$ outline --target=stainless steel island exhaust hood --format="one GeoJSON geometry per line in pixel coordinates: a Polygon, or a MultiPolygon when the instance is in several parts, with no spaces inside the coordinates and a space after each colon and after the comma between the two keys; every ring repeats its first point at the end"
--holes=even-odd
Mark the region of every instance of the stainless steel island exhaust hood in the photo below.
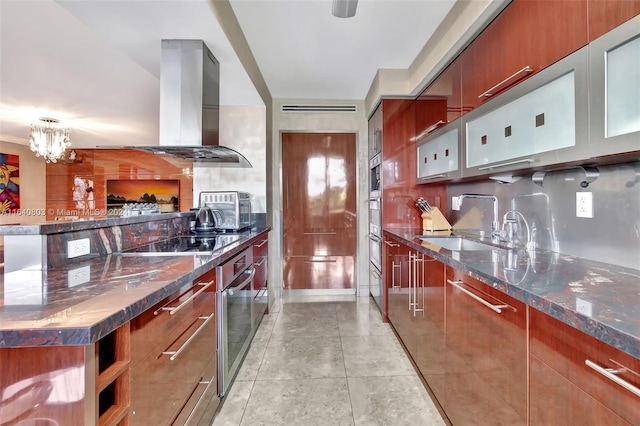
{"type": "Polygon", "coordinates": [[[230,148],[219,145],[219,86],[220,64],[202,40],[161,40],[160,110],[159,146],[143,146],[129,147],[161,155],[167,155],[223,167],[252,167],[249,161],[241,154],[230,148]]]}

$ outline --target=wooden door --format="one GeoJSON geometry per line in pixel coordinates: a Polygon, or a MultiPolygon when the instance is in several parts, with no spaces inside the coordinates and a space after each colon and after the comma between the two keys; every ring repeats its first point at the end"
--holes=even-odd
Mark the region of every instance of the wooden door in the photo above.
{"type": "Polygon", "coordinates": [[[356,224],[356,139],[354,133],[283,133],[282,138],[283,226],[284,271],[283,276],[284,289],[346,289],[355,288],[356,224]]]}

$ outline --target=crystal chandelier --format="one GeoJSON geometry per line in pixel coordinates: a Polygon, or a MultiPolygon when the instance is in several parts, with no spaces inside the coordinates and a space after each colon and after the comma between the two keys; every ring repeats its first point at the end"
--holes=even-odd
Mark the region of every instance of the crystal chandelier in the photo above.
{"type": "Polygon", "coordinates": [[[31,125],[30,142],[30,149],[35,153],[36,157],[42,156],[48,163],[52,162],[55,163],[64,153],[66,148],[70,146],[69,132],[68,129],[59,128],[55,127],[59,120],[52,118],[39,118],[46,124],[42,125],[31,125]]]}

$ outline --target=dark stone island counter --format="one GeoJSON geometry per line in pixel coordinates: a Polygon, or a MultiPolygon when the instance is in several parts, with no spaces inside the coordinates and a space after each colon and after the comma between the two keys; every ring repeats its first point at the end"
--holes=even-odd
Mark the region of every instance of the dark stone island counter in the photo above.
{"type": "MultiPolygon", "coordinates": [[[[27,268],[4,272],[0,281],[0,348],[41,346],[90,345],[146,310],[181,287],[188,284],[248,246],[265,237],[268,227],[257,227],[241,233],[237,241],[207,255],[198,254],[175,256],[139,256],[128,257],[115,254],[100,254],[84,257],[75,262],[59,266],[40,269],[27,268]]],[[[109,225],[83,229],[83,231],[112,228],[113,226],[138,224],[147,230],[150,222],[139,216],[134,218],[108,219],[98,225],[109,225]]],[[[34,226],[44,232],[51,232],[55,229],[62,232],[77,232],[82,225],[75,223],[56,223],[34,226]]],[[[142,232],[138,241],[147,241],[153,237],[147,232],[142,232]]],[[[31,226],[25,226],[22,231],[32,232],[31,226]]],[[[162,214],[163,218],[170,219],[169,214],[162,214]]],[[[177,219],[181,219],[186,214],[178,214],[177,219]]]]}
{"type": "Polygon", "coordinates": [[[453,251],[426,243],[415,237],[422,234],[422,229],[385,229],[383,234],[396,238],[410,247],[457,269],[579,330],[635,357],[640,359],[640,270],[633,269],[597,262],[562,254],[539,250],[528,253],[524,250],[501,250],[453,251]]]}

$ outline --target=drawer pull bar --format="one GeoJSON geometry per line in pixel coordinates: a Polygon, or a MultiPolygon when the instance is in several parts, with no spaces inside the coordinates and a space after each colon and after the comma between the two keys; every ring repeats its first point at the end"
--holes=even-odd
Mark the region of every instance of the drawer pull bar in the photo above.
{"type": "Polygon", "coordinates": [[[174,351],[163,351],[161,355],[171,355],[170,361],[174,361],[187,347],[197,336],[206,326],[209,321],[214,318],[215,314],[214,312],[208,316],[204,316],[198,317],[198,320],[205,320],[203,324],[199,326],[197,330],[186,340],[178,350],[174,351]]]}
{"type": "Polygon", "coordinates": [[[501,310],[510,306],[508,305],[494,305],[488,302],[466,289],[461,286],[462,281],[452,281],[447,279],[447,282],[461,291],[495,312],[500,314],[503,311],[501,310]]]}
{"type": "Polygon", "coordinates": [[[504,167],[514,165],[534,162],[536,160],[529,158],[525,159],[513,161],[512,161],[499,164],[482,167],[478,168],[479,171],[492,169],[504,167]]]}
{"type": "Polygon", "coordinates": [[[374,234],[369,234],[369,239],[375,242],[380,242],[382,239],[378,236],[374,234]]]}
{"type": "Polygon", "coordinates": [[[398,244],[392,243],[386,240],[383,242],[388,245],[390,247],[397,247],[400,245],[398,244]]]}
{"type": "Polygon", "coordinates": [[[302,262],[307,263],[335,263],[338,261],[334,259],[320,260],[308,260],[306,259],[302,262]]]}
{"type": "Polygon", "coordinates": [[[199,385],[207,384],[204,390],[198,399],[194,407],[185,421],[184,424],[188,424],[207,394],[212,384],[216,385],[215,374],[208,381],[204,381],[201,377],[198,384],[199,385]]]}
{"type": "Polygon", "coordinates": [[[437,174],[439,175],[434,175],[425,177],[421,177],[420,180],[429,180],[439,178],[445,177],[447,175],[441,174],[437,174]]]}
{"type": "Polygon", "coordinates": [[[176,307],[171,307],[163,306],[153,314],[158,315],[159,311],[164,310],[169,311],[169,315],[173,315],[177,312],[196,298],[208,288],[215,283],[215,279],[207,283],[202,283],[196,284],[203,287],[196,292],[186,300],[176,307]]]}
{"type": "Polygon", "coordinates": [[[624,368],[619,370],[608,368],[604,368],[591,361],[587,359],[585,362],[586,365],[602,375],[613,381],[631,392],[640,398],[640,389],[625,380],[621,378],[615,374],[628,371],[630,371],[624,368]]]}
{"type": "Polygon", "coordinates": [[[437,129],[441,124],[445,124],[445,120],[439,120],[439,121],[433,124],[426,129],[418,135],[411,138],[411,141],[417,142],[437,129]]]}
{"type": "Polygon", "coordinates": [[[512,80],[522,75],[532,72],[534,70],[530,66],[526,66],[512,75],[508,77],[504,80],[497,84],[478,96],[478,99],[482,98],[487,97],[493,96],[493,91],[498,88],[512,80]]]}
{"type": "Polygon", "coordinates": [[[254,267],[261,267],[264,263],[266,261],[266,257],[263,257],[260,263],[254,263],[254,267]]]}
{"type": "Polygon", "coordinates": [[[266,240],[262,240],[259,244],[256,245],[257,248],[263,247],[262,246],[268,242],[268,239],[264,239],[266,240]]]}
{"type": "Polygon", "coordinates": [[[334,232],[304,232],[303,235],[335,235],[338,233],[334,232]]]}
{"type": "Polygon", "coordinates": [[[180,415],[182,411],[186,406],[189,401],[197,389],[201,382],[203,378],[201,377],[200,377],[190,391],[188,396],[184,401],[182,405],[171,420],[169,424],[171,425],[175,424],[176,421],[180,415]]]}

